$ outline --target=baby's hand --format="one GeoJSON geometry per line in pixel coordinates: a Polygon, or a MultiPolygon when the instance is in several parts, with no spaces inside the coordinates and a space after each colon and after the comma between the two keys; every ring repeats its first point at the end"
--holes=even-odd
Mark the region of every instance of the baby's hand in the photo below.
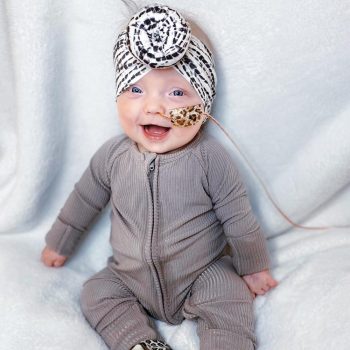
{"type": "Polygon", "coordinates": [[[270,270],[262,270],[264,271],[243,276],[243,278],[250,290],[254,295],[254,296],[259,295],[263,295],[272,288],[274,288],[278,283],[271,275],[269,271],[270,270]]]}
{"type": "Polygon", "coordinates": [[[67,257],[65,256],[60,255],[51,249],[46,246],[42,252],[41,256],[41,260],[46,266],[53,267],[59,267],[63,266],[67,259],[67,257]]]}

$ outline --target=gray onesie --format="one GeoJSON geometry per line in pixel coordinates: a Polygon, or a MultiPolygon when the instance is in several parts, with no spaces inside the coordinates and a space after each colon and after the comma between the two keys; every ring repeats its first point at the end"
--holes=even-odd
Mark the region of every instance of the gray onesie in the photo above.
{"type": "Polygon", "coordinates": [[[48,247],[65,256],[71,255],[79,240],[92,221],[110,201],[112,209],[110,241],[113,251],[106,268],[89,279],[84,285],[81,301],[83,313],[92,326],[112,350],[128,350],[141,340],[157,338],[150,316],[171,324],[179,324],[185,318],[198,320],[198,332],[201,350],[254,349],[255,343],[252,298],[247,286],[239,276],[261,271],[268,268],[268,254],[264,237],[252,213],[245,189],[238,172],[230,156],[224,148],[210,136],[200,132],[188,145],[166,154],[140,153],[135,143],[124,135],[111,138],[100,147],[92,158],[89,165],[75,186],[46,237],[48,247]],[[228,242],[233,256],[225,256],[224,249],[228,242]]]}

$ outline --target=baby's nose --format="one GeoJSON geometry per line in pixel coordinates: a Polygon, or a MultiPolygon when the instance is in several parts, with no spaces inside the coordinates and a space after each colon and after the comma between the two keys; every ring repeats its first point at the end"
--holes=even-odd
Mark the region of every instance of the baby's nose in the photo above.
{"type": "Polygon", "coordinates": [[[166,110],[166,108],[163,102],[159,99],[150,99],[146,102],[145,106],[145,110],[146,114],[151,115],[161,114],[165,114],[166,110]]]}

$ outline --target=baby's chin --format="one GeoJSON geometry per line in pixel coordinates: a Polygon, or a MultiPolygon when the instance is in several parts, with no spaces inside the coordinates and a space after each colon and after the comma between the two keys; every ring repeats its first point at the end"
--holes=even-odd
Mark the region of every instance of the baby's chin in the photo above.
{"type": "Polygon", "coordinates": [[[171,152],[179,148],[175,146],[173,147],[159,143],[153,143],[149,144],[137,143],[137,146],[139,150],[141,153],[145,153],[149,152],[152,153],[163,154],[171,152]]]}
{"type": "Polygon", "coordinates": [[[147,152],[161,154],[173,153],[181,150],[184,148],[195,139],[196,135],[194,137],[188,140],[183,140],[176,142],[149,142],[145,143],[141,142],[142,143],[136,143],[140,152],[144,153],[147,152]]]}

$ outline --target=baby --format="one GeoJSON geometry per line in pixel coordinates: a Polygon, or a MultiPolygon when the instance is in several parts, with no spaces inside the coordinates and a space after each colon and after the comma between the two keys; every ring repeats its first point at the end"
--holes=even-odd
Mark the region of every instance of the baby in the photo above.
{"type": "Polygon", "coordinates": [[[244,186],[230,156],[220,144],[200,130],[210,109],[215,95],[216,77],[212,52],[181,14],[166,5],[147,6],[134,15],[118,37],[114,50],[118,117],[125,134],[111,138],[99,148],[61,210],[46,238],[46,246],[42,253],[42,260],[48,266],[58,267],[63,265],[92,221],[110,201],[112,209],[110,241],[113,251],[106,268],[91,277],[84,285],[81,297],[81,308],[89,323],[98,332],[111,350],[171,349],[156,332],[152,319],[157,319],[172,324],[179,324],[185,319],[195,319],[199,322],[197,330],[201,350],[250,350],[255,348],[253,301],[255,295],[262,295],[277,284],[269,272],[268,253],[264,237],[253,215],[244,186]],[[194,105],[199,105],[204,112],[195,118],[185,118],[194,105]],[[231,249],[231,255],[225,254],[227,243],[231,249]],[[177,111],[172,119],[167,118],[172,111],[177,111]]]}

